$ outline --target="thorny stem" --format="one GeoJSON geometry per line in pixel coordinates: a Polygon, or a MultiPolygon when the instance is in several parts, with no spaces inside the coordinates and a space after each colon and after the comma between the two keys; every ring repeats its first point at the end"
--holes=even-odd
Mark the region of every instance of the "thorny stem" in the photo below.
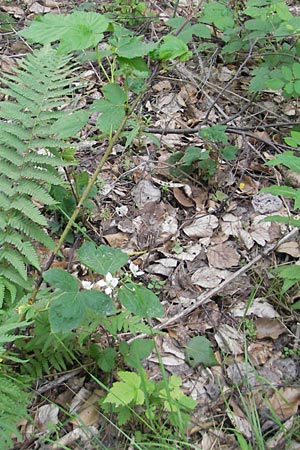
{"type": "MultiPolygon", "coordinates": [[[[119,138],[122,131],[125,126],[129,116],[134,110],[136,106],[139,102],[143,92],[137,96],[137,97],[127,113],[124,117],[119,127],[115,133],[109,141],[107,148],[100,161],[94,173],[90,179],[86,187],[79,200],[77,205],[64,229],[62,234],[53,252],[45,266],[42,271],[43,272],[49,269],[53,262],[55,257],[59,252],[66,238],[68,233],[72,227],[78,215],[82,208],[84,203],[88,196],[92,188],[97,180],[98,176],[102,169],[114,146],[119,138]]],[[[43,279],[41,275],[37,281],[36,286],[33,291],[30,300],[32,302],[34,302],[37,294],[42,283],[43,279]]]]}

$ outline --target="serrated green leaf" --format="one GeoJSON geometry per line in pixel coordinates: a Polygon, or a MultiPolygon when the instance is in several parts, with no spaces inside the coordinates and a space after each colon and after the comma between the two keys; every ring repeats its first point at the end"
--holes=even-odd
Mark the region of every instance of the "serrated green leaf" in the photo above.
{"type": "Polygon", "coordinates": [[[147,358],[151,353],[154,347],[154,343],[153,340],[147,339],[135,339],[129,346],[125,355],[123,354],[125,362],[130,366],[134,368],[139,368],[141,365],[141,360],[147,358]]]}
{"type": "Polygon", "coordinates": [[[125,115],[125,102],[127,101],[127,97],[125,92],[120,86],[115,83],[107,84],[103,89],[104,99],[98,100],[95,101],[91,110],[102,113],[98,119],[97,124],[103,133],[108,134],[115,130],[120,126],[121,122],[125,115]]]}
{"type": "Polygon", "coordinates": [[[185,349],[185,354],[186,360],[189,365],[194,368],[201,364],[205,367],[209,367],[213,366],[218,365],[218,363],[215,357],[209,340],[203,336],[196,336],[190,340],[185,349]]]}
{"type": "Polygon", "coordinates": [[[102,352],[100,356],[97,361],[99,368],[105,372],[110,372],[115,366],[117,353],[115,349],[111,347],[106,347],[102,352]]]}
{"type": "Polygon", "coordinates": [[[105,315],[110,315],[115,313],[116,311],[112,298],[107,295],[106,294],[96,290],[82,290],[79,295],[80,299],[85,306],[87,308],[100,314],[105,315]]]}
{"type": "Polygon", "coordinates": [[[79,289],[78,284],[78,283],[75,278],[66,271],[62,269],[51,269],[45,272],[44,271],[43,277],[46,282],[63,291],[73,293],[77,293],[79,289]]]}
{"type": "Polygon", "coordinates": [[[261,192],[268,193],[270,193],[274,195],[281,195],[287,198],[292,198],[293,200],[296,196],[297,191],[292,187],[283,185],[279,186],[273,185],[275,186],[272,186],[261,189],[261,192]]]}
{"type": "Polygon", "coordinates": [[[118,293],[118,297],[122,305],[130,312],[141,317],[149,318],[154,317],[162,317],[164,313],[163,308],[157,296],[153,292],[146,288],[142,286],[132,283],[126,283],[119,289],[118,293]]]}
{"type": "Polygon", "coordinates": [[[168,35],[163,38],[164,42],[159,48],[158,52],[158,56],[160,60],[168,60],[172,59],[181,58],[189,54],[189,50],[185,42],[184,42],[179,38],[175,36],[169,35],[168,35]]]}
{"type": "Polygon", "coordinates": [[[238,149],[237,147],[232,145],[229,145],[220,150],[223,158],[228,161],[231,161],[235,160],[237,155],[238,149]]]}
{"type": "Polygon", "coordinates": [[[91,47],[95,47],[103,38],[103,34],[108,28],[110,21],[106,16],[91,12],[77,11],[69,15],[55,14],[47,14],[34,20],[28,28],[20,32],[21,35],[30,41],[45,44],[57,41],[61,42],[59,49],[61,53],[66,53],[75,50],[80,50],[91,47]]]}
{"type": "Polygon", "coordinates": [[[224,125],[213,125],[213,126],[202,128],[199,133],[200,136],[208,140],[215,142],[220,142],[224,144],[228,143],[227,142],[227,138],[226,131],[227,127],[224,125]]]}
{"type": "Polygon", "coordinates": [[[64,116],[56,121],[51,127],[51,131],[55,134],[60,138],[64,139],[70,137],[75,137],[76,133],[80,131],[87,122],[89,117],[89,112],[82,110],[69,114],[64,116]]]}
{"type": "Polygon", "coordinates": [[[141,378],[135,373],[131,372],[119,371],[118,375],[122,381],[114,383],[104,401],[104,403],[112,403],[118,406],[123,405],[128,405],[133,402],[134,405],[140,405],[144,403],[144,393],[140,388],[141,382],[141,378]]]}
{"type": "Polygon", "coordinates": [[[107,246],[101,245],[97,247],[93,243],[89,242],[88,243],[84,243],[78,251],[78,258],[80,262],[95,272],[104,276],[108,273],[113,274],[125,264],[127,263],[129,258],[125,253],[118,249],[107,246]]]}
{"type": "Polygon", "coordinates": [[[84,316],[85,309],[83,304],[78,297],[78,292],[69,291],[58,294],[55,299],[51,302],[49,310],[49,317],[51,329],[52,333],[65,333],[77,328],[81,323],[84,316]]]}
{"type": "Polygon", "coordinates": [[[276,156],[276,157],[269,161],[264,164],[268,165],[275,166],[279,164],[282,164],[286,166],[290,169],[298,173],[300,173],[300,160],[299,156],[295,156],[292,151],[288,151],[276,156]]]}

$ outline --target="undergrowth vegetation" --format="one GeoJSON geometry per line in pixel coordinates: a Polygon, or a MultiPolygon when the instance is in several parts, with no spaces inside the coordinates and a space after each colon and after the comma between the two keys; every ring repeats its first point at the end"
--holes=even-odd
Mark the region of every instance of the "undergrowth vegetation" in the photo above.
{"type": "MultiPolygon", "coordinates": [[[[36,49],[21,59],[13,74],[5,74],[1,81],[6,99],[0,105],[0,323],[0,419],[1,449],[10,449],[15,435],[19,439],[18,424],[25,417],[35,379],[54,369],[58,372],[64,371],[73,364],[84,364],[87,356],[96,373],[114,374],[115,380],[110,386],[97,378],[97,382],[106,392],[98,406],[105,415],[113,413],[118,427],[124,427],[124,433],[130,433],[130,423],[142,424],[131,443],[131,448],[185,448],[193,448],[186,437],[190,415],[197,403],[183,393],[181,377],[168,377],[161,362],[162,381],[150,380],[141,362],[156,350],[151,319],[163,318],[164,310],[154,285],[146,287],[138,281],[138,267],[131,263],[127,254],[119,250],[94,242],[84,228],[84,217],[94,207],[89,201],[97,192],[98,177],[115,144],[122,139],[126,150],[143,134],[155,145],[160,145],[148,117],[139,117],[138,108],[153,76],[158,73],[171,71],[173,66],[193,58],[198,53],[218,55],[225,62],[239,64],[234,80],[244,70],[249,70],[248,96],[260,96],[264,90],[280,91],[284,97],[297,99],[300,94],[300,17],[294,17],[283,0],[249,0],[245,2],[203,2],[201,9],[189,20],[176,14],[166,22],[166,34],[159,39],[148,40],[131,30],[147,13],[146,2],[115,0],[109,13],[78,10],[66,15],[46,14],[35,19],[18,34],[36,49]],[[96,116],[95,133],[108,144],[90,179],[75,159],[72,143],[82,128],[96,116]],[[81,281],[64,268],[51,268],[54,257],[62,258],[61,249],[66,239],[74,239],[73,231],[80,234],[84,241],[77,250],[78,259],[93,281],[81,281]],[[91,60],[107,84],[102,89],[102,96],[86,107],[79,106],[83,86],[80,63],[91,60]],[[45,267],[40,263],[38,249],[44,246],[54,252],[45,267]],[[149,338],[139,338],[129,343],[119,337],[122,333],[143,334],[149,338]],[[104,333],[110,336],[106,347],[101,349],[97,344],[104,333]],[[58,213],[59,217],[51,231],[49,211],[58,213]]],[[[209,123],[209,113],[198,129],[186,130],[200,135],[207,145],[204,152],[196,146],[189,146],[183,151],[174,152],[169,161],[172,166],[169,174],[179,180],[191,175],[207,180],[213,176],[221,161],[234,161],[238,156],[238,147],[230,143],[234,129],[225,121],[218,124],[209,123]]],[[[190,341],[186,351],[186,360],[193,367],[211,367],[218,364],[209,341],[205,337],[190,341]]],[[[300,130],[294,127],[284,141],[291,149],[276,156],[268,165],[282,165],[299,173],[299,156],[292,150],[300,145],[300,130]]],[[[281,292],[286,292],[300,281],[299,265],[278,267],[277,273],[284,281],[281,292]]],[[[299,188],[281,184],[263,190],[293,200],[295,210],[299,209],[299,188]]],[[[263,437],[258,434],[259,445],[249,443],[237,433],[237,441],[242,448],[263,448],[263,437]]],[[[274,216],[268,219],[299,227],[299,219],[274,216]]],[[[258,426],[253,411],[246,410],[258,426]]],[[[299,309],[299,302],[292,307],[299,309]]]]}

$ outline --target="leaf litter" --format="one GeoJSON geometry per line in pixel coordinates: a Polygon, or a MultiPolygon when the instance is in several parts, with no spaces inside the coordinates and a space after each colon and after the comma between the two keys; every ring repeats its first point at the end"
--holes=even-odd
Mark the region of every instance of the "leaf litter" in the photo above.
{"type": "MultiPolygon", "coordinates": [[[[147,147],[145,138],[133,144],[133,152],[124,158],[126,151],[122,145],[114,150],[113,157],[107,162],[101,175],[102,187],[97,195],[90,222],[112,247],[122,248],[124,252],[140,253],[137,266],[147,277],[155,275],[158,281],[167,281],[160,290],[165,310],[165,334],[155,337],[161,355],[161,359],[168,373],[183,376],[183,387],[199,404],[194,414],[189,432],[198,446],[204,450],[217,446],[223,449],[230,448],[237,443],[214,414],[216,407],[219,415],[228,418],[231,424],[247,439],[252,439],[253,431],[241,399],[236,394],[244,389],[245,402],[248,394],[257,410],[264,430],[277,427],[270,417],[274,411],[287,429],[293,426],[291,421],[298,410],[300,398],[300,388],[286,385],[286,377],[290,373],[289,383],[297,379],[298,367],[293,358],[290,364],[279,366],[286,360],[282,352],[287,344],[295,344],[291,325],[285,325],[285,308],[263,296],[270,280],[265,280],[265,270],[281,262],[281,254],[295,259],[299,258],[299,241],[292,239],[277,246],[277,242],[288,232],[286,225],[263,221],[269,213],[289,214],[287,207],[278,196],[258,192],[264,185],[264,179],[257,179],[257,169],[269,176],[275,176],[260,161],[270,159],[269,147],[262,152],[256,142],[249,140],[259,158],[249,161],[241,159],[230,169],[220,161],[216,174],[210,180],[194,179],[172,185],[167,167],[171,149],[184,148],[189,144],[203,148],[205,143],[197,134],[184,136],[165,132],[159,137],[161,148],[147,147]],[[230,281],[227,292],[224,283],[244,264],[251,262],[268,247],[274,246],[275,252],[265,253],[263,267],[249,266],[256,276],[251,277],[248,272],[230,281]],[[250,298],[250,293],[255,285],[255,277],[263,295],[250,298]],[[224,213],[220,208],[223,202],[216,197],[216,187],[227,200],[224,213]],[[245,319],[253,323],[254,331],[250,338],[245,327],[245,319]],[[213,295],[202,303],[198,299],[210,289],[213,295]],[[104,207],[109,213],[108,218],[103,217],[104,207]],[[262,394],[266,396],[267,402],[260,401],[262,394]],[[251,361],[245,360],[245,348],[251,361]],[[235,185],[232,196],[229,188],[235,185]]],[[[200,102],[197,73],[182,63],[175,69],[178,81],[163,79],[151,86],[149,100],[143,105],[145,114],[152,113],[154,128],[164,129],[196,126],[206,116],[216,92],[212,85],[206,85],[200,102]]],[[[71,413],[77,411],[79,417],[69,422],[73,429],[55,442],[53,448],[76,444],[80,439],[88,445],[89,436],[97,434],[101,422],[96,405],[102,394],[91,381],[83,379],[83,387],[75,386],[75,375],[67,388],[63,388],[59,395],[50,387],[49,392],[54,402],[68,406],[71,413]],[[62,395],[67,393],[66,400],[62,400],[62,395]]],[[[48,431],[50,423],[57,424],[58,408],[53,404],[38,405],[34,425],[40,431],[48,431]]],[[[80,164],[91,172],[94,166],[94,145],[98,145],[97,140],[90,141],[87,133],[77,145],[80,164]]],[[[234,102],[225,96],[208,117],[214,123],[235,112],[234,102]]],[[[206,76],[217,81],[217,91],[232,78],[235,68],[219,65],[215,73],[207,72],[206,76]]],[[[36,2],[31,2],[27,12],[37,14],[57,10],[57,2],[45,2],[45,7],[36,2]]],[[[153,353],[145,362],[145,368],[155,377],[159,376],[159,361],[153,353]]],[[[91,85],[91,98],[97,98],[95,70],[86,70],[84,76],[91,85]]],[[[16,18],[23,18],[24,11],[15,5],[1,5],[2,9],[16,18]]],[[[268,448],[278,448],[284,435],[269,438],[268,448]]],[[[280,106],[282,114],[292,116],[295,110],[292,104],[284,104],[280,106]]],[[[270,105],[260,103],[261,112],[274,105],[270,96],[270,105]]],[[[182,13],[190,4],[184,1],[178,4],[182,13]]],[[[8,71],[11,62],[1,57],[1,68],[5,64],[8,71]]],[[[255,134],[257,138],[270,139],[268,135],[255,134]]],[[[245,142],[236,140],[241,149],[245,142]]],[[[290,176],[299,186],[299,180],[290,176]]]]}

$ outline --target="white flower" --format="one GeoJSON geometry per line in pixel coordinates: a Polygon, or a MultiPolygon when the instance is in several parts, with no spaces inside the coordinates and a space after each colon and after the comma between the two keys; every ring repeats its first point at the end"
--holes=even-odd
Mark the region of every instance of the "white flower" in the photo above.
{"type": "Polygon", "coordinates": [[[130,270],[134,277],[137,277],[144,274],[144,271],[140,270],[139,271],[139,266],[135,264],[132,262],[130,262],[129,267],[130,270]]]}
{"type": "Polygon", "coordinates": [[[95,287],[100,288],[105,288],[104,292],[108,295],[111,295],[114,289],[118,284],[119,280],[118,278],[115,278],[108,272],[105,277],[105,279],[100,280],[95,283],[95,287]]]}
{"type": "Polygon", "coordinates": [[[81,283],[82,287],[85,289],[90,290],[92,289],[94,285],[89,281],[82,280],[81,283]]]}

